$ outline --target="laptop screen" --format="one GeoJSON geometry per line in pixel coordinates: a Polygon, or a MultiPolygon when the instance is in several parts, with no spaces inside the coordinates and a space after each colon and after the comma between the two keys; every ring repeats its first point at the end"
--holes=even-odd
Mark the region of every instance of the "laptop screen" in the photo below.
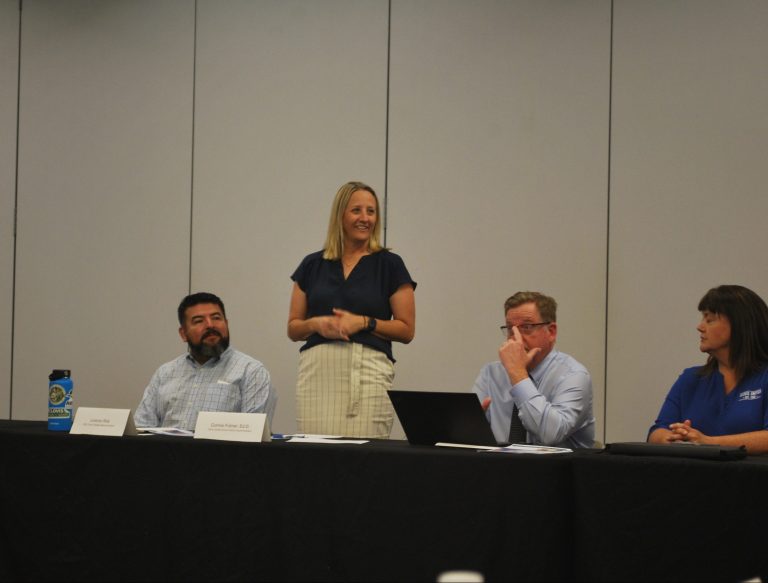
{"type": "Polygon", "coordinates": [[[476,394],[470,393],[393,390],[389,390],[388,393],[409,443],[420,445],[433,445],[439,442],[492,446],[498,445],[476,394]]]}

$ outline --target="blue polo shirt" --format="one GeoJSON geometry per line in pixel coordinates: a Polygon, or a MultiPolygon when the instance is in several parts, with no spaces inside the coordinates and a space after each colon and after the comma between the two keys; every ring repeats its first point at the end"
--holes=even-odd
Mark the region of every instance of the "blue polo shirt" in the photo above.
{"type": "Polygon", "coordinates": [[[668,429],[670,424],[690,419],[693,427],[704,434],[712,436],[737,434],[768,429],[768,402],[765,395],[768,390],[768,367],[742,379],[729,394],[725,395],[724,380],[722,375],[718,370],[705,377],[698,374],[702,367],[692,367],[684,370],[669,392],[662,406],[656,422],[649,430],[649,434],[658,428],[668,429]]]}

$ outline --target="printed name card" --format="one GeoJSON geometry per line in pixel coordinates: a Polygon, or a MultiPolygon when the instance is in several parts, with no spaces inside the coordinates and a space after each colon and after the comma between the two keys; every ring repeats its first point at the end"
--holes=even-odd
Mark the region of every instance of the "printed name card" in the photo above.
{"type": "Polygon", "coordinates": [[[200,412],[197,419],[194,437],[199,438],[233,441],[253,442],[272,441],[266,414],[262,413],[205,412],[200,412]]]}
{"type": "Polygon", "coordinates": [[[130,409],[91,408],[82,406],[77,408],[73,424],[70,430],[70,434],[81,434],[109,436],[137,435],[132,413],[130,409]]]}

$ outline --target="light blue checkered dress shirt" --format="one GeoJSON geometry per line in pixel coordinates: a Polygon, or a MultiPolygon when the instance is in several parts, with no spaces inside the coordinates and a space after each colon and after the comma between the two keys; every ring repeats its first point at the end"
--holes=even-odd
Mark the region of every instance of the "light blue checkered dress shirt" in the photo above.
{"type": "Polygon", "coordinates": [[[137,427],[176,427],[194,431],[199,411],[267,413],[270,424],[278,397],[272,386],[269,373],[262,363],[230,346],[219,358],[211,358],[201,366],[189,354],[183,355],[159,367],[153,376],[136,411],[134,418],[137,427]]]}

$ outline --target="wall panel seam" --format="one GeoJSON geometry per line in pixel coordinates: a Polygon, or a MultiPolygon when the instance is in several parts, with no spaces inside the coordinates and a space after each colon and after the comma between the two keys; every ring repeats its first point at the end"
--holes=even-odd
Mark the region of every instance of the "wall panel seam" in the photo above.
{"type": "Polygon", "coordinates": [[[392,6],[392,0],[388,0],[387,37],[387,55],[386,78],[386,93],[385,116],[385,141],[384,180],[383,203],[383,244],[386,248],[387,242],[388,220],[388,183],[389,161],[389,127],[390,105],[390,82],[391,60],[391,32],[392,20],[391,16],[392,6]]]}
{"type": "Polygon", "coordinates": [[[612,137],[612,105],[613,71],[614,31],[614,0],[611,0],[610,7],[609,52],[608,93],[608,130],[607,153],[606,232],[605,284],[605,321],[604,344],[604,365],[603,414],[604,419],[602,440],[604,444],[607,438],[608,414],[608,346],[609,324],[609,298],[610,276],[610,246],[611,190],[611,159],[612,137]]]}
{"type": "Polygon", "coordinates": [[[191,135],[190,182],[189,233],[189,252],[188,275],[188,283],[187,294],[191,294],[193,258],[193,232],[194,210],[195,167],[195,148],[196,90],[197,52],[198,0],[194,0],[193,46],[192,87],[191,135]]]}
{"type": "Polygon", "coordinates": [[[22,0],[20,0],[18,6],[18,32],[17,55],[17,88],[16,121],[15,161],[14,176],[13,230],[12,274],[11,297],[10,355],[9,372],[9,419],[13,420],[14,366],[15,325],[16,291],[16,284],[18,225],[19,176],[20,140],[21,77],[22,19],[23,12],[22,7],[22,0]]]}

